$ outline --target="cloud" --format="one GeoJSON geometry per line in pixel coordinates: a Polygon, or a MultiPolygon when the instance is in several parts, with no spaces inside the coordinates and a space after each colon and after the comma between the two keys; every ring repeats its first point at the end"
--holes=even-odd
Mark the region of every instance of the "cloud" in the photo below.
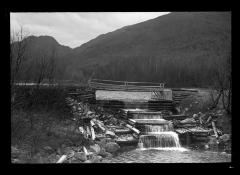
{"type": "Polygon", "coordinates": [[[21,26],[29,33],[36,36],[43,35],[48,35],[52,36],[61,44],[66,45],[72,47],[76,47],[98,36],[98,35],[113,31],[125,26],[134,24],[157,17],[164,14],[166,14],[169,12],[92,12],[72,13],[63,12],[59,13],[11,13],[10,18],[11,30],[19,30],[21,26]]]}

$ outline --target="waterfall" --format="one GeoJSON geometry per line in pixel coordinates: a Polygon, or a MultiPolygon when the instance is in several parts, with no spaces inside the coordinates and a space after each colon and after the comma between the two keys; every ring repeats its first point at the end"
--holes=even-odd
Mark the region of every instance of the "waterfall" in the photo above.
{"type": "Polygon", "coordinates": [[[163,148],[175,147],[179,148],[181,147],[179,141],[178,135],[175,132],[171,131],[169,132],[160,132],[162,133],[156,132],[152,133],[148,135],[142,135],[141,134],[140,139],[143,144],[143,147],[146,148],[154,148],[158,147],[163,148]]]}
{"type": "Polygon", "coordinates": [[[157,124],[144,124],[139,126],[139,128],[142,134],[139,138],[139,148],[144,149],[151,149],[170,150],[178,150],[182,151],[185,150],[185,149],[181,147],[179,140],[178,134],[177,133],[173,131],[173,127],[171,123],[163,119],[158,119],[162,122],[160,122],[156,125],[157,124]]]}
{"type": "Polygon", "coordinates": [[[165,124],[163,125],[144,125],[140,128],[142,128],[141,131],[143,133],[151,134],[153,132],[158,133],[166,131],[173,131],[173,126],[171,125],[165,124]]]}

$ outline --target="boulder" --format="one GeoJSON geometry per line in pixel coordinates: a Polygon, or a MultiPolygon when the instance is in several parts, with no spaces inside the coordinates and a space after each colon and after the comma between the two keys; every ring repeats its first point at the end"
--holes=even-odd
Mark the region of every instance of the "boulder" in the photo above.
{"type": "Polygon", "coordinates": [[[119,150],[120,148],[120,147],[117,143],[113,142],[110,142],[106,144],[105,149],[107,152],[113,153],[119,150]]]}
{"type": "Polygon", "coordinates": [[[84,163],[92,163],[92,161],[91,160],[88,160],[84,161],[84,163]]]}
{"type": "Polygon", "coordinates": [[[210,147],[208,148],[214,149],[212,148],[217,148],[219,146],[219,142],[217,138],[213,136],[209,136],[211,137],[207,137],[209,138],[209,142],[206,144],[210,147]]]}
{"type": "Polygon", "coordinates": [[[98,146],[99,144],[101,148],[105,148],[107,143],[110,142],[112,142],[114,140],[110,138],[104,138],[97,142],[98,144],[98,146]]]}
{"type": "Polygon", "coordinates": [[[105,133],[105,135],[108,135],[112,137],[115,137],[115,133],[109,130],[108,129],[105,133]]]}
{"type": "Polygon", "coordinates": [[[100,156],[93,156],[91,160],[90,159],[91,163],[100,163],[102,159],[102,157],[100,156]]]}
{"type": "Polygon", "coordinates": [[[209,149],[209,145],[205,144],[207,145],[204,145],[205,150],[206,149],[209,149]]]}
{"type": "Polygon", "coordinates": [[[101,150],[101,149],[99,145],[97,144],[92,145],[90,146],[90,150],[91,152],[95,152],[97,155],[101,150]]]}
{"type": "Polygon", "coordinates": [[[180,122],[180,123],[185,124],[195,124],[196,123],[195,119],[191,118],[187,118],[181,121],[180,122]]]}
{"type": "Polygon", "coordinates": [[[106,157],[112,157],[112,154],[108,152],[107,153],[103,147],[100,152],[97,154],[105,158],[106,157]]]}
{"type": "Polygon", "coordinates": [[[197,114],[193,114],[193,118],[196,119],[198,118],[198,115],[197,114]]]}
{"type": "Polygon", "coordinates": [[[119,122],[118,121],[116,118],[113,117],[109,119],[109,122],[115,125],[119,122]]]}
{"type": "Polygon", "coordinates": [[[219,138],[222,142],[226,142],[230,141],[231,137],[230,138],[230,134],[225,134],[219,137],[219,138]]]}
{"type": "Polygon", "coordinates": [[[83,162],[87,161],[87,157],[85,153],[83,152],[78,152],[76,153],[75,153],[74,157],[79,160],[83,162]]]}

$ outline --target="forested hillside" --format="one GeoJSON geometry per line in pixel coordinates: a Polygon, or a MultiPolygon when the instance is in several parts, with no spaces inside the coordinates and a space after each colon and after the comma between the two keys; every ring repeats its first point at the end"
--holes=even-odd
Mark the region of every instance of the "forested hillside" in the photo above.
{"type": "MultiPolygon", "coordinates": [[[[223,67],[231,56],[231,13],[227,12],[174,12],[157,18],[133,25],[124,27],[115,31],[104,34],[74,49],[62,46],[57,43],[59,49],[56,60],[57,64],[57,70],[55,74],[55,79],[73,79],[79,81],[85,81],[91,78],[96,78],[118,80],[141,81],[149,81],[164,82],[170,87],[178,86],[187,87],[203,87],[211,85],[214,81],[216,72],[219,71],[219,67],[223,67]]],[[[33,52],[31,60],[36,53],[33,52]]]]}

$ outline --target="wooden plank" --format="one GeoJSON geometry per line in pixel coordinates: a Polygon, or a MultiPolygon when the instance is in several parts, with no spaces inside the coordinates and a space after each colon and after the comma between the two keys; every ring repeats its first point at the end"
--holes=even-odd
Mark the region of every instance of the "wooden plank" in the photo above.
{"type": "Polygon", "coordinates": [[[140,125],[144,124],[144,125],[148,124],[153,125],[158,125],[169,124],[169,121],[162,119],[144,119],[146,120],[142,119],[133,119],[136,121],[136,125],[137,125],[141,124],[140,125]]]}
{"type": "Polygon", "coordinates": [[[126,127],[130,128],[132,130],[136,133],[139,134],[141,132],[139,130],[128,124],[126,124],[126,127]]]}
{"type": "Polygon", "coordinates": [[[132,130],[130,129],[116,129],[114,130],[115,134],[119,135],[124,134],[128,134],[132,133],[132,130]]]}
{"type": "Polygon", "coordinates": [[[123,104],[100,104],[100,106],[111,106],[115,107],[113,106],[120,107],[126,107],[131,108],[131,107],[135,108],[139,108],[143,107],[148,108],[149,107],[158,108],[156,107],[163,108],[171,108],[174,106],[172,105],[160,105],[162,104],[156,105],[149,105],[145,104],[141,105],[136,104],[136,105],[133,104],[129,105],[125,104],[127,105],[123,104]]]}
{"type": "Polygon", "coordinates": [[[136,82],[122,81],[108,80],[95,79],[91,79],[90,83],[91,82],[95,82],[93,81],[97,82],[95,81],[106,82],[112,82],[123,83],[127,82],[129,84],[154,84],[159,85],[160,84],[164,84],[166,83],[152,82],[136,82]]]}
{"type": "Polygon", "coordinates": [[[135,108],[142,109],[149,109],[147,110],[156,109],[173,109],[173,107],[161,106],[133,106],[135,105],[131,106],[117,105],[101,105],[101,107],[112,108],[121,108],[126,109],[126,108],[130,109],[128,108],[137,109],[135,108]]]}
{"type": "Polygon", "coordinates": [[[90,125],[91,135],[92,140],[95,140],[95,135],[94,128],[91,126],[90,125]]]}
{"type": "Polygon", "coordinates": [[[115,103],[121,103],[121,104],[123,103],[128,104],[132,104],[130,103],[135,104],[150,103],[154,104],[155,103],[172,104],[173,102],[173,100],[156,100],[140,101],[141,100],[137,101],[128,101],[124,102],[126,101],[116,100],[106,100],[102,99],[104,100],[96,100],[96,102],[101,103],[112,103],[110,104],[115,103]]]}
{"type": "Polygon", "coordinates": [[[134,85],[130,85],[127,81],[127,84],[119,85],[113,84],[99,83],[95,83],[91,82],[90,81],[89,86],[96,89],[100,89],[115,90],[144,90],[150,91],[151,89],[151,91],[158,90],[162,90],[164,87],[164,85],[162,84],[157,85],[159,86],[144,86],[134,85]]]}
{"type": "Polygon", "coordinates": [[[98,83],[90,83],[90,85],[95,86],[106,87],[121,88],[129,88],[127,89],[136,88],[141,88],[139,89],[146,88],[160,88],[159,84],[158,86],[146,86],[132,85],[127,84],[129,85],[118,85],[112,84],[98,83]]]}

